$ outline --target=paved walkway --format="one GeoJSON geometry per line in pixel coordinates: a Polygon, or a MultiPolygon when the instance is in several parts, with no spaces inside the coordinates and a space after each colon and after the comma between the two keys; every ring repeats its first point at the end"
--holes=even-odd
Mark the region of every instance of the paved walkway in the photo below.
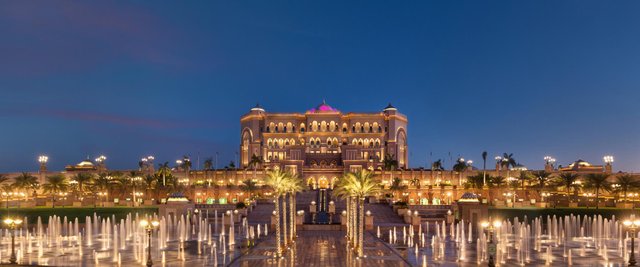
{"type": "Polygon", "coordinates": [[[300,231],[295,245],[289,249],[285,255],[284,259],[277,260],[272,257],[275,250],[275,236],[261,243],[246,254],[231,264],[231,266],[247,267],[254,266],[276,266],[280,267],[291,266],[307,266],[305,267],[322,266],[364,266],[409,266],[405,261],[389,248],[369,234],[366,235],[365,244],[365,252],[366,258],[361,260],[355,259],[354,254],[347,251],[346,241],[344,237],[344,232],[340,231],[300,231]]]}

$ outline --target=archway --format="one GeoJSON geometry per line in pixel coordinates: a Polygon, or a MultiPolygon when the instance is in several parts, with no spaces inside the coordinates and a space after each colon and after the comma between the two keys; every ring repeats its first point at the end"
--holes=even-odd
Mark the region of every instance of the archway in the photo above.
{"type": "Polygon", "coordinates": [[[326,177],[321,177],[318,181],[318,188],[323,189],[325,189],[329,187],[329,182],[326,177]]]}

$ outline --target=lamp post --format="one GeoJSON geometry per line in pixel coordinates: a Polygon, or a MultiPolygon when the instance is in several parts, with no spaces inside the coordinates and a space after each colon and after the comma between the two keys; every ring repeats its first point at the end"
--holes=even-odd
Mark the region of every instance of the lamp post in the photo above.
{"type": "Polygon", "coordinates": [[[48,161],[48,156],[44,155],[40,155],[38,158],[38,162],[40,163],[40,173],[42,173],[46,172],[47,168],[46,165],[48,161]]]}
{"type": "Polygon", "coordinates": [[[640,227],[640,220],[625,220],[624,222],[623,220],[623,225],[627,227],[631,233],[631,251],[629,255],[628,267],[629,266],[636,266],[636,263],[634,250],[635,244],[634,239],[636,234],[636,230],[640,227]]]}
{"type": "Polygon", "coordinates": [[[13,194],[13,192],[2,192],[2,195],[6,197],[6,207],[8,210],[9,206],[9,199],[13,194]]]}
{"type": "Polygon", "coordinates": [[[149,220],[144,219],[140,221],[140,226],[144,228],[146,231],[148,238],[148,244],[147,249],[148,247],[148,252],[146,266],[149,267],[153,266],[153,264],[151,256],[151,238],[152,232],[155,228],[159,226],[159,221],[155,220],[147,221],[149,220]]]}
{"type": "Polygon", "coordinates": [[[489,253],[488,267],[495,267],[494,256],[496,253],[496,245],[494,241],[493,235],[495,230],[501,227],[501,221],[497,220],[492,223],[485,221],[481,223],[481,227],[486,231],[489,237],[488,246],[488,255],[489,253]]]}
{"type": "Polygon", "coordinates": [[[8,218],[3,221],[11,230],[11,255],[9,260],[11,264],[16,264],[17,262],[16,256],[15,253],[15,228],[20,225],[21,225],[22,221],[21,219],[8,218]]]}

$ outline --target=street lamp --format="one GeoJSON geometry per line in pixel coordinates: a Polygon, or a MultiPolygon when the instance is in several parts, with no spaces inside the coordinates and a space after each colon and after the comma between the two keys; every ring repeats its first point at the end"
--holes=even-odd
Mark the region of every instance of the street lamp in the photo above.
{"type": "Polygon", "coordinates": [[[6,197],[6,207],[8,210],[9,206],[9,198],[15,193],[11,192],[2,192],[2,195],[6,197]]]}
{"type": "Polygon", "coordinates": [[[633,220],[627,220],[623,221],[623,225],[627,227],[631,233],[631,251],[629,255],[629,265],[627,266],[636,266],[636,263],[634,250],[635,244],[634,239],[636,234],[636,230],[640,227],[640,220],[637,219],[632,221],[633,220]]]}
{"type": "Polygon", "coordinates": [[[38,162],[40,163],[40,172],[46,172],[46,165],[48,161],[48,156],[44,155],[40,155],[38,158],[38,162]]]}
{"type": "Polygon", "coordinates": [[[556,161],[556,159],[550,156],[545,156],[544,159],[545,163],[548,164],[549,164],[553,165],[556,161]]]}
{"type": "Polygon", "coordinates": [[[152,232],[155,228],[159,226],[159,221],[155,220],[147,221],[149,220],[144,219],[140,221],[140,226],[144,228],[146,230],[148,237],[148,255],[147,259],[146,266],[149,267],[153,266],[153,264],[151,256],[151,238],[152,232]]]}
{"type": "Polygon", "coordinates": [[[106,156],[102,155],[100,155],[100,156],[95,159],[95,160],[97,163],[101,163],[105,161],[107,158],[106,156]]]}
{"type": "Polygon", "coordinates": [[[12,264],[16,264],[17,262],[16,256],[15,253],[15,228],[20,225],[22,224],[22,220],[17,218],[16,219],[12,218],[7,218],[3,221],[11,230],[11,250],[10,263],[12,264]]]}
{"type": "Polygon", "coordinates": [[[494,241],[493,235],[495,230],[501,227],[502,222],[498,220],[492,222],[491,224],[489,221],[485,221],[481,223],[481,227],[486,231],[489,237],[488,246],[488,252],[489,256],[488,267],[495,267],[494,256],[496,252],[496,245],[494,241]]]}
{"type": "Polygon", "coordinates": [[[614,162],[614,157],[610,155],[607,155],[603,157],[603,159],[606,164],[610,164],[614,162]]]}
{"type": "Polygon", "coordinates": [[[640,225],[640,220],[636,220],[630,221],[632,220],[625,220],[621,223],[625,226],[631,231],[631,251],[629,254],[629,266],[636,266],[636,258],[634,254],[635,245],[635,241],[636,231],[640,225]]]}

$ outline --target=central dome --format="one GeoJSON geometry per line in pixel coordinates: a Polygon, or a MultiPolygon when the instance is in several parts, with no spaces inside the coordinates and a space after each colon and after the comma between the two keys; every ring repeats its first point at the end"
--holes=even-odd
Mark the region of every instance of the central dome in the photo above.
{"type": "Polygon", "coordinates": [[[336,112],[340,111],[334,108],[329,105],[323,100],[323,101],[321,104],[314,108],[308,111],[312,113],[329,112],[336,112]]]}

